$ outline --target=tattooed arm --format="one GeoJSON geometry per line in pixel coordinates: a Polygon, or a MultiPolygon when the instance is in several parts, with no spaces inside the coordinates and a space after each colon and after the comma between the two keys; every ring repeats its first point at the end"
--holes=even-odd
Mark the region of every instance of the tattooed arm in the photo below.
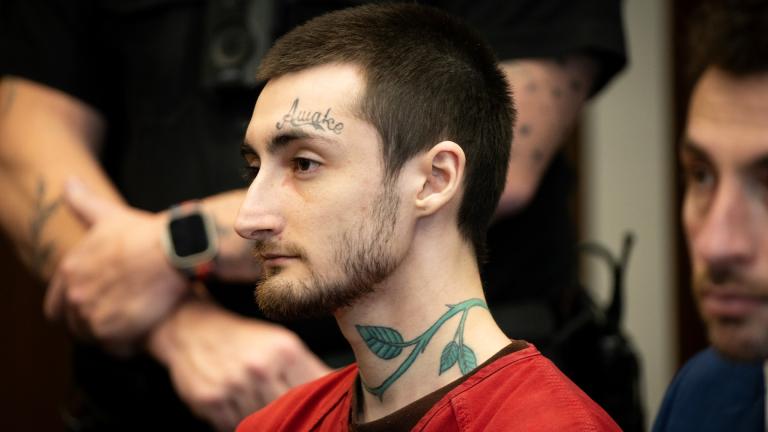
{"type": "MultiPolygon", "coordinates": [[[[317,358],[290,332],[281,327],[238,316],[190,293],[188,282],[166,262],[158,239],[167,215],[149,213],[126,206],[94,158],[104,125],[101,116],[87,105],[63,93],[26,80],[4,77],[0,83],[0,226],[31,270],[43,281],[52,280],[45,300],[49,315],[64,317],[73,333],[94,337],[101,345],[124,352],[129,341],[148,332],[149,352],[168,367],[180,395],[201,417],[215,425],[233,426],[241,417],[279,395],[290,386],[318,376],[327,371],[317,358]],[[219,405],[237,400],[237,419],[219,405]],[[221,334],[233,336],[228,344],[221,344],[221,334]],[[75,173],[81,182],[67,181],[75,173]],[[261,379],[265,376],[281,378],[276,381],[261,379]]],[[[203,199],[203,205],[214,215],[220,234],[219,278],[252,281],[260,270],[251,261],[250,245],[231,229],[244,191],[231,191],[203,199]]]]}
{"type": "MultiPolygon", "coordinates": [[[[187,283],[165,260],[159,241],[166,215],[139,211],[126,206],[98,164],[96,157],[104,126],[100,114],[84,103],[57,90],[23,79],[4,77],[0,82],[0,197],[0,225],[12,242],[18,254],[41,281],[53,281],[45,299],[50,317],[66,316],[72,330],[108,340],[136,338],[164,315],[186,289],[187,283]],[[86,187],[73,184],[66,188],[67,179],[76,173],[86,187]]],[[[222,229],[221,254],[220,270],[226,277],[253,279],[258,269],[252,265],[246,243],[230,229],[222,229]]],[[[242,191],[234,191],[205,200],[221,227],[232,225],[242,191]]]]}
{"type": "MultiPolygon", "coordinates": [[[[93,327],[94,304],[107,305],[106,301],[95,302],[92,293],[81,289],[71,289],[65,278],[52,277],[63,258],[89,239],[91,233],[64,199],[65,182],[75,173],[106,206],[125,207],[121,198],[100,167],[95,157],[103,134],[104,121],[99,113],[83,102],[64,93],[28,80],[4,76],[0,82],[0,191],[0,226],[21,258],[43,283],[53,278],[52,288],[46,292],[46,301],[49,306],[52,299],[57,299],[63,313],[65,304],[67,323],[73,332],[80,335],[105,334],[104,329],[93,327]]],[[[140,316],[133,310],[124,309],[124,315],[136,320],[146,320],[146,315],[140,316]]],[[[110,273],[111,267],[100,268],[101,273],[110,273]]]]}
{"type": "Polygon", "coordinates": [[[102,136],[103,121],[98,113],[85,104],[60,92],[24,80],[6,77],[0,80],[0,197],[0,225],[13,244],[22,260],[42,280],[47,280],[53,272],[55,262],[83,236],[84,229],[70,212],[62,210],[61,201],[63,184],[66,178],[76,172],[93,186],[94,190],[107,199],[120,203],[120,198],[92,156],[102,136]]]}
{"type": "Polygon", "coordinates": [[[506,185],[497,210],[497,217],[508,215],[518,211],[528,203],[537,190],[539,182],[551,159],[559,148],[566,134],[572,127],[589,93],[596,71],[596,64],[586,56],[569,56],[563,60],[529,59],[502,62],[501,66],[512,88],[518,113],[506,185]]]}
{"type": "MultiPolygon", "coordinates": [[[[118,352],[124,352],[137,342],[170,314],[182,296],[189,291],[189,281],[167,261],[161,242],[168,216],[167,211],[156,214],[113,203],[98,196],[78,181],[69,181],[65,189],[64,200],[66,208],[76,212],[90,229],[85,238],[64,257],[53,278],[46,299],[46,313],[53,319],[65,317],[72,327],[84,336],[94,335],[101,343],[118,352]],[[71,325],[83,322],[80,327],[71,325]]],[[[258,276],[259,268],[253,261],[248,243],[235,234],[231,227],[242,197],[242,191],[230,191],[204,199],[202,204],[217,222],[220,248],[216,269],[222,279],[252,281],[258,276]]]]}

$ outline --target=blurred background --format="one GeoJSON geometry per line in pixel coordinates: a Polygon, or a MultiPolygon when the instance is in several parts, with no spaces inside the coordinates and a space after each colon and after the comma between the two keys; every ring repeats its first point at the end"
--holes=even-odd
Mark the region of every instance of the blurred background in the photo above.
{"type": "MultiPolygon", "coordinates": [[[[705,335],[691,298],[687,255],[679,223],[679,207],[681,189],[676,172],[676,143],[684,126],[686,106],[690,91],[686,68],[688,63],[686,19],[701,1],[697,0],[629,0],[624,3],[630,66],[607,90],[589,106],[581,127],[579,152],[581,189],[579,208],[582,239],[598,241],[615,251],[619,251],[624,231],[634,231],[636,240],[626,277],[625,315],[624,326],[641,354],[644,402],[648,427],[655,416],[666,388],[678,367],[706,345],[705,335]]],[[[588,286],[593,287],[595,296],[606,300],[609,294],[608,276],[593,264],[586,268],[588,286]]]]}

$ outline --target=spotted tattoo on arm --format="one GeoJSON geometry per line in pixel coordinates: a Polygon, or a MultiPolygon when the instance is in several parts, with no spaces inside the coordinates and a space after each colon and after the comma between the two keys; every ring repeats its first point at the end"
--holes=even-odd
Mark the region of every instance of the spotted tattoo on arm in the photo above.
{"type": "Polygon", "coordinates": [[[545,158],[545,154],[543,150],[539,148],[535,148],[531,154],[531,158],[533,162],[537,163],[541,163],[544,162],[545,158]]]}
{"type": "Polygon", "coordinates": [[[52,254],[54,247],[51,242],[45,242],[42,237],[43,230],[51,217],[61,204],[64,198],[60,196],[51,201],[46,203],[46,185],[45,180],[40,178],[36,188],[34,204],[33,215],[30,225],[30,236],[32,248],[30,254],[30,260],[32,268],[36,275],[41,275],[52,254]]]}
{"type": "Polygon", "coordinates": [[[531,128],[530,124],[524,123],[520,125],[519,131],[518,131],[521,137],[526,137],[530,135],[531,133],[531,128]]]}
{"type": "Polygon", "coordinates": [[[299,97],[292,102],[291,106],[280,122],[276,123],[276,129],[281,129],[287,125],[295,127],[312,126],[315,130],[324,131],[329,131],[334,133],[340,135],[344,127],[343,123],[336,120],[331,114],[331,108],[327,108],[325,112],[299,109],[299,97]]]}

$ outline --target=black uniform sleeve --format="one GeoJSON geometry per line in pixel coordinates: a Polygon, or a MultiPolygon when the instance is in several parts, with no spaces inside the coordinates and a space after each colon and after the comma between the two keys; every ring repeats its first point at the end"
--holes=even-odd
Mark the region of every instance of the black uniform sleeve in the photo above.
{"type": "Polygon", "coordinates": [[[99,51],[109,48],[102,46],[94,30],[99,24],[94,18],[94,9],[88,0],[1,0],[0,5],[0,76],[11,75],[28,79],[61,90],[98,108],[103,103],[103,92],[100,85],[104,79],[103,66],[98,63],[99,51]]]}
{"type": "Polygon", "coordinates": [[[622,0],[508,0],[504,1],[488,0],[437,0],[432,2],[463,18],[487,40],[501,60],[524,58],[558,58],[577,53],[588,55],[597,62],[599,69],[591,93],[596,93],[626,65],[624,36],[622,22],[622,0]]]}

